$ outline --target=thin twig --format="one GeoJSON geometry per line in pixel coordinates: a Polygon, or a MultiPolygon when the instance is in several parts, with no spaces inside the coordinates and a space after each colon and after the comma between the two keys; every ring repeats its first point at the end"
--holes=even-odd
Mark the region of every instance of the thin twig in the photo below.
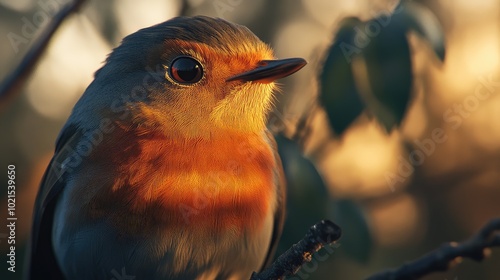
{"type": "Polygon", "coordinates": [[[6,105],[8,99],[21,89],[30,75],[35,65],[36,65],[52,37],[61,24],[69,15],[78,10],[78,8],[87,0],[76,0],[64,6],[52,19],[46,28],[26,54],[21,62],[15,70],[9,74],[9,76],[4,80],[0,86],[0,109],[6,105]]]}
{"type": "Polygon", "coordinates": [[[414,261],[395,269],[383,271],[369,277],[367,280],[382,280],[417,279],[433,272],[444,271],[448,270],[452,265],[458,263],[463,258],[468,258],[476,261],[480,261],[484,259],[489,249],[495,247],[500,247],[500,221],[500,217],[491,221],[482,228],[476,235],[462,243],[454,243],[454,242],[443,244],[441,247],[414,261]]]}
{"type": "Polygon", "coordinates": [[[327,220],[323,220],[310,228],[308,232],[302,240],[295,244],[278,258],[270,267],[259,273],[253,273],[250,280],[269,280],[282,279],[286,276],[294,275],[304,263],[311,261],[313,254],[325,246],[337,241],[341,235],[341,228],[332,222],[327,220]]]}

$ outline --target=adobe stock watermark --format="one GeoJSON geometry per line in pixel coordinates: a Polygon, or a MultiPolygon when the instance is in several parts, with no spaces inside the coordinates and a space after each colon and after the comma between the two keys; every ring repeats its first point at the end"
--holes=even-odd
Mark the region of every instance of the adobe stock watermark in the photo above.
{"type": "MultiPolygon", "coordinates": [[[[390,189],[394,192],[397,184],[403,182],[412,175],[416,167],[422,165],[428,157],[432,156],[438,146],[446,142],[449,138],[445,129],[439,127],[433,129],[428,137],[421,140],[414,140],[415,148],[409,152],[408,157],[399,156],[398,160],[399,162],[397,170],[397,174],[393,172],[386,172],[384,176],[390,189]]],[[[482,77],[479,78],[479,83],[476,87],[473,93],[466,96],[461,103],[455,103],[443,113],[443,122],[448,125],[452,130],[456,130],[460,128],[465,120],[480,108],[481,103],[487,101],[492,95],[500,93],[500,81],[494,80],[493,75],[488,78],[482,77]]]]}
{"type": "Polygon", "coordinates": [[[111,273],[114,277],[109,280],[133,280],[137,277],[136,276],[130,275],[127,274],[125,267],[122,267],[121,272],[120,274],[116,269],[111,270],[111,273]]]}
{"type": "Polygon", "coordinates": [[[116,115],[112,118],[108,117],[102,118],[96,128],[92,130],[83,130],[83,128],[77,128],[73,135],[65,141],[64,145],[55,156],[50,167],[50,171],[47,175],[46,182],[49,186],[55,184],[64,174],[73,172],[86,158],[90,156],[97,146],[101,144],[106,136],[114,132],[118,126],[117,122],[125,120],[131,116],[131,112],[133,105],[141,102],[147,99],[149,94],[149,89],[157,87],[164,82],[164,70],[162,65],[157,65],[155,69],[149,67],[145,68],[146,74],[143,79],[141,84],[133,87],[129,93],[123,94],[118,98],[113,101],[110,105],[109,111],[116,115]]]}
{"type": "Polygon", "coordinates": [[[287,278],[289,280],[304,280],[309,278],[311,274],[313,274],[318,268],[320,263],[327,261],[330,257],[341,244],[339,243],[335,243],[331,245],[324,246],[323,249],[313,254],[310,262],[306,262],[293,277],[287,278]]]}
{"type": "Polygon", "coordinates": [[[373,19],[365,23],[367,24],[361,25],[364,27],[356,26],[354,27],[355,35],[354,34],[353,44],[345,42],[341,42],[339,46],[342,52],[344,57],[348,63],[352,63],[352,56],[356,54],[360,54],[364,48],[365,48],[370,44],[371,40],[379,35],[383,28],[387,27],[390,23],[393,16],[398,14],[404,10],[404,6],[400,5],[392,11],[388,8],[382,11],[376,11],[372,10],[371,13],[373,19]]]}
{"type": "Polygon", "coordinates": [[[224,18],[224,15],[228,12],[233,12],[236,7],[240,6],[243,2],[243,0],[214,0],[212,4],[216,13],[219,18],[224,18]]]}
{"type": "Polygon", "coordinates": [[[30,42],[35,36],[39,29],[51,20],[51,19],[62,7],[71,2],[70,0],[38,0],[37,3],[37,8],[38,10],[29,17],[24,16],[20,20],[22,25],[19,31],[15,32],[10,32],[7,34],[7,38],[12,48],[16,54],[19,52],[21,46],[23,45],[27,46],[30,42]]]}
{"type": "Polygon", "coordinates": [[[299,114],[290,110],[289,110],[287,106],[285,106],[282,111],[278,110],[278,108],[274,108],[269,115],[268,119],[267,124],[268,129],[275,135],[287,130],[287,128],[292,126],[293,125],[291,121],[299,116],[299,114]]]}

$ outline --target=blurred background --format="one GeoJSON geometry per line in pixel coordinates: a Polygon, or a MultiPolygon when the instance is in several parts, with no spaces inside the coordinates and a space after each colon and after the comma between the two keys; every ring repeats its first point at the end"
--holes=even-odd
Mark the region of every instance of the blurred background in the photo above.
{"type": "MultiPolygon", "coordinates": [[[[52,155],[56,137],[72,108],[109,52],[126,35],[178,15],[206,15],[223,18],[249,27],[255,34],[274,48],[277,58],[304,57],[309,63],[303,70],[281,81],[284,94],[278,94],[278,107],[270,114],[269,127],[276,133],[289,183],[289,200],[287,221],[280,247],[281,252],[299,240],[311,225],[324,218],[331,219],[343,228],[343,237],[333,249],[324,250],[293,279],[362,279],[373,273],[416,258],[448,241],[461,241],[469,237],[490,219],[500,215],[500,0],[454,0],[408,1],[408,11],[401,12],[395,0],[252,0],[140,0],[90,1],[65,21],[54,37],[31,77],[21,90],[0,108],[0,166],[7,171],[7,164],[15,164],[17,177],[17,272],[13,274],[6,271],[7,229],[0,229],[1,279],[22,279],[23,243],[28,237],[34,200],[41,177],[52,155]]],[[[2,80],[14,69],[53,15],[70,0],[0,0],[0,76],[2,80]]],[[[488,259],[480,263],[468,260],[444,273],[431,274],[423,279],[497,279],[500,274],[500,250],[496,249],[488,259]]],[[[7,218],[7,191],[0,192],[0,221],[7,218]]]]}

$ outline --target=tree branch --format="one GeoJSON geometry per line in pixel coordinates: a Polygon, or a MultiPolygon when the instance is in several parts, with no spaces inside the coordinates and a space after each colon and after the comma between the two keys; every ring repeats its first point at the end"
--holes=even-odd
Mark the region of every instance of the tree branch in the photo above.
{"type": "Polygon", "coordinates": [[[476,261],[482,261],[486,256],[489,248],[500,247],[500,221],[500,217],[491,221],[482,228],[476,235],[460,244],[453,242],[443,244],[441,247],[414,261],[406,264],[396,269],[383,271],[369,277],[367,280],[380,280],[417,279],[433,272],[448,270],[452,265],[460,262],[461,258],[469,258],[476,261]]]}
{"type": "Polygon", "coordinates": [[[337,241],[341,235],[341,228],[332,222],[327,220],[323,220],[310,228],[304,238],[294,245],[284,253],[268,268],[259,273],[253,273],[250,280],[259,280],[284,279],[284,277],[294,275],[304,263],[311,261],[313,254],[325,246],[337,241]]]}
{"type": "Polygon", "coordinates": [[[61,24],[69,15],[78,10],[78,8],[87,0],[76,0],[64,6],[52,19],[46,28],[33,45],[24,57],[22,61],[14,71],[10,73],[0,86],[0,108],[3,108],[7,104],[7,99],[20,90],[21,87],[30,75],[34,67],[37,63],[52,37],[61,24]]]}

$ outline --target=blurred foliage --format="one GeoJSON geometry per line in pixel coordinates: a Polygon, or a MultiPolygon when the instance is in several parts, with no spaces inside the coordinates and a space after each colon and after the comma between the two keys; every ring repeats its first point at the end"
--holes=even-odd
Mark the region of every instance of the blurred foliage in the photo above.
{"type": "Polygon", "coordinates": [[[373,241],[365,214],[363,212],[359,204],[351,200],[336,200],[331,216],[333,221],[335,221],[341,226],[343,234],[340,243],[342,247],[342,254],[344,254],[348,257],[362,263],[368,262],[373,249],[373,241]]]}
{"type": "Polygon", "coordinates": [[[285,234],[281,238],[277,256],[302,238],[310,226],[323,219],[330,219],[342,227],[343,235],[340,241],[342,248],[341,253],[350,258],[360,262],[368,262],[372,247],[372,240],[367,222],[358,204],[349,200],[336,200],[329,195],[325,183],[312,162],[304,157],[298,144],[282,136],[275,136],[278,144],[278,151],[282,160],[287,183],[287,217],[284,229],[285,234]]]}
{"type": "Polygon", "coordinates": [[[444,61],[445,50],[444,45],[444,34],[435,15],[427,8],[421,4],[410,2],[403,2],[390,14],[384,13],[366,22],[354,17],[347,18],[341,23],[333,43],[328,52],[320,79],[322,91],[320,100],[325,108],[332,128],[340,136],[349,126],[365,109],[379,121],[388,132],[401,124],[409,104],[412,91],[413,81],[411,51],[407,35],[409,31],[414,31],[428,41],[439,58],[444,61]]]}
{"type": "Polygon", "coordinates": [[[280,250],[284,251],[290,247],[290,245],[301,239],[310,226],[323,219],[328,218],[329,210],[333,205],[332,200],[328,194],[327,189],[320,175],[313,164],[303,156],[299,146],[294,142],[282,136],[276,136],[276,140],[278,145],[278,152],[282,160],[285,175],[287,182],[287,217],[284,230],[287,234],[282,237],[280,250]],[[314,201],[314,203],[309,202],[314,201]]]}
{"type": "Polygon", "coordinates": [[[340,28],[337,33],[333,44],[330,49],[320,78],[322,90],[322,94],[319,96],[320,100],[327,110],[329,121],[334,131],[340,134],[361,114],[365,107],[357,88],[350,60],[346,58],[342,47],[345,43],[349,44],[353,42],[355,34],[354,27],[358,26],[361,22],[358,18],[348,18],[343,21],[340,28]]]}

